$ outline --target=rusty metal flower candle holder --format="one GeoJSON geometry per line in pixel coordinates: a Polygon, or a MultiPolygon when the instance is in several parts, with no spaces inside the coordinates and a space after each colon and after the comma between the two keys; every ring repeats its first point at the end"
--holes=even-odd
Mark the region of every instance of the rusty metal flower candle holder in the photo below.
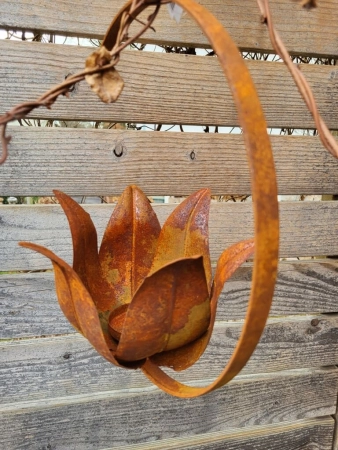
{"type": "MultiPolygon", "coordinates": [[[[215,18],[205,8],[191,0],[176,0],[201,27],[213,46],[233,93],[245,139],[252,181],[253,206],[255,221],[255,239],[234,245],[223,253],[218,263],[213,284],[211,278],[207,223],[210,197],[208,190],[198,191],[180,205],[168,219],[161,231],[156,217],[143,193],[136,187],[127,188],[113,214],[98,253],[95,229],[89,217],[77,204],[64,194],[56,193],[68,217],[73,238],[74,252],[73,269],[50,251],[34,244],[21,244],[48,256],[53,262],[60,305],[70,322],[88,339],[101,355],[116,365],[129,368],[140,368],[149,379],[166,392],[179,397],[193,397],[205,394],[227,383],[243,368],[254,350],[264,329],[271,304],[277,272],[279,231],[276,178],[270,142],[259,99],[247,68],[231,38],[215,18]],[[232,357],[219,377],[208,386],[199,388],[184,385],[163,372],[161,366],[182,370],[192,365],[203,353],[210,339],[216,314],[217,300],[225,281],[254,251],[255,255],[251,295],[246,318],[241,336],[232,357]]],[[[101,48],[87,59],[85,78],[103,101],[111,102],[116,100],[123,87],[123,83],[115,68],[123,40],[127,42],[126,32],[131,22],[149,4],[156,4],[156,12],[161,2],[153,0],[132,0],[123,7],[110,26],[101,48]]],[[[151,23],[154,13],[144,28],[151,23]]]]}
{"type": "MultiPolygon", "coordinates": [[[[98,253],[96,230],[88,214],[68,196],[60,192],[55,192],[69,220],[73,240],[74,254],[73,268],[46,248],[29,243],[20,243],[50,258],[54,266],[57,293],[61,308],[72,325],[86,337],[102,356],[112,363],[125,368],[140,368],[149,379],[166,392],[179,397],[193,397],[205,394],[229,382],[245,365],[255,348],[263,331],[270,309],[276,277],[278,257],[279,229],[276,177],[267,127],[253,82],[236,46],[221,25],[205,8],[191,0],[175,0],[177,4],[184,8],[203,30],[213,47],[231,88],[244,134],[251,176],[255,225],[255,238],[234,245],[222,253],[217,265],[214,281],[212,282],[208,241],[208,218],[210,194],[206,189],[197,192],[184,201],[167,220],[162,229],[146,197],[139,188],[132,186],[126,189],[112,215],[98,253]],[[185,369],[195,363],[203,353],[210,339],[216,314],[217,301],[224,283],[243,262],[252,255],[255,248],[255,254],[252,286],[247,313],[241,336],[230,360],[218,378],[207,387],[191,387],[178,382],[162,370],[161,366],[169,367],[177,371],[185,369]]],[[[8,121],[23,117],[33,109],[42,106],[50,107],[60,94],[67,95],[70,87],[84,78],[104,102],[115,102],[123,88],[123,81],[115,69],[123,49],[150,27],[159,9],[168,0],[131,0],[119,12],[109,28],[101,48],[87,59],[85,71],[71,77],[35,101],[19,105],[0,119],[2,127],[3,161],[6,157],[9,139],[5,134],[5,126],[8,121]],[[130,25],[148,5],[155,5],[155,9],[139,33],[132,38],[127,37],[130,25]]],[[[272,24],[267,0],[257,0],[271,32],[272,24]]],[[[338,149],[334,140],[328,138],[325,145],[332,154],[338,155],[338,149]]],[[[316,108],[305,87],[302,92],[311,108],[316,108]]],[[[280,50],[284,50],[279,39],[274,36],[280,50]]],[[[294,73],[296,84],[304,82],[294,73]]],[[[324,136],[327,131],[325,125],[320,129],[324,136]]]]}
{"type": "Polygon", "coordinates": [[[62,192],[54,191],[67,216],[72,233],[74,257],[73,268],[46,248],[30,243],[20,244],[39,252],[51,259],[54,267],[57,293],[61,308],[70,323],[87,338],[100,354],[115,365],[128,368],[142,368],[146,371],[151,366],[166,366],[178,370],[184,370],[196,362],[204,351],[211,337],[216,314],[217,301],[225,282],[243,262],[254,253],[254,240],[243,241],[224,251],[219,260],[213,283],[211,272],[208,238],[208,220],[210,200],[209,189],[203,189],[190,196],[178,206],[168,218],[162,228],[147,198],[137,186],[130,186],[123,193],[110,219],[98,252],[96,231],[90,216],[73,200],[62,192]]]}

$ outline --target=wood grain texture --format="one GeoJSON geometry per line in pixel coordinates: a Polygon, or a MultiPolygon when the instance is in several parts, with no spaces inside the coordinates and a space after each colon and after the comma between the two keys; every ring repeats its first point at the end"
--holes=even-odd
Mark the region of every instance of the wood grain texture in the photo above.
{"type": "MultiPolygon", "coordinates": [[[[21,270],[39,270],[52,267],[47,259],[41,255],[18,246],[18,241],[29,241],[48,247],[62,258],[71,263],[72,259],[72,249],[69,229],[65,215],[58,205],[17,206],[3,205],[0,209],[0,228],[1,232],[0,249],[0,271],[21,270]]],[[[325,202],[280,202],[281,228],[281,246],[280,257],[330,255],[338,255],[338,241],[334,238],[338,231],[338,203],[333,201],[325,202]]],[[[218,258],[222,251],[230,245],[240,240],[250,238],[253,233],[253,229],[251,205],[247,203],[216,203],[211,205],[209,228],[210,232],[210,249],[212,261],[218,258]]],[[[100,242],[101,237],[114,207],[113,205],[85,205],[85,210],[90,213],[97,228],[100,242]]],[[[161,224],[173,209],[175,205],[154,205],[161,224]]]]}
{"type": "Polygon", "coordinates": [[[266,426],[249,427],[244,431],[241,429],[234,429],[228,432],[222,432],[210,433],[199,436],[183,438],[169,439],[163,440],[159,442],[114,447],[114,450],[316,450],[332,450],[333,419],[329,417],[320,418],[266,426]]]}
{"type": "MultiPolygon", "coordinates": [[[[317,262],[310,264],[289,264],[280,269],[273,314],[308,314],[270,319],[258,348],[242,374],[228,386],[206,397],[185,401],[172,398],[158,391],[139,372],[118,370],[102,359],[81,336],[75,334],[57,308],[51,273],[0,276],[0,321],[2,338],[37,336],[41,338],[0,342],[0,446],[7,450],[95,450],[114,447],[118,450],[184,449],[205,450],[330,450],[333,437],[333,420],[327,416],[335,413],[338,384],[338,371],[335,367],[315,368],[338,364],[338,314],[320,315],[315,313],[336,312],[337,265],[317,262]],[[64,335],[43,338],[51,333],[64,335]]],[[[251,192],[241,137],[123,133],[89,130],[27,130],[15,129],[9,165],[0,170],[0,195],[50,195],[52,188],[60,188],[74,195],[96,195],[119,194],[123,185],[137,182],[150,195],[185,195],[204,185],[209,185],[215,194],[251,192]],[[124,156],[116,160],[112,152],[116,142],[124,144],[124,156]],[[194,162],[188,157],[193,149],[196,156],[194,162]]],[[[127,85],[120,102],[112,106],[101,105],[85,84],[77,87],[70,100],[62,98],[51,111],[37,111],[31,117],[129,122],[237,125],[238,121],[228,87],[214,58],[127,52],[119,67],[127,85]]],[[[82,68],[89,49],[3,41],[0,45],[0,111],[26,99],[38,97],[42,91],[82,68]]],[[[17,247],[18,240],[31,240],[50,247],[70,262],[71,256],[70,236],[66,221],[59,207],[4,207],[0,209],[0,270],[49,268],[44,258],[17,247]]],[[[97,0],[86,9],[82,1],[20,0],[13,2],[0,0],[1,12],[0,27],[55,32],[62,34],[100,37],[121,2],[97,0]]],[[[336,164],[321,148],[316,139],[273,138],[281,194],[337,194],[336,164]]],[[[312,204],[282,204],[282,256],[337,255],[338,207],[332,202],[312,204]]],[[[307,13],[291,0],[271,0],[277,26],[290,50],[297,53],[337,56],[337,27],[334,19],[338,10],[338,0],[323,0],[317,10],[307,13]]],[[[196,383],[216,375],[229,357],[240,333],[242,321],[224,321],[243,318],[250,285],[251,267],[243,267],[222,294],[223,303],[210,347],[200,362],[192,369],[178,376],[181,380],[196,383]]],[[[313,122],[289,76],[282,64],[250,62],[249,66],[261,97],[270,127],[313,127],[313,122]]],[[[257,5],[250,0],[203,0],[220,18],[243,49],[270,49],[266,28],[260,23],[257,5]]],[[[228,245],[252,234],[251,205],[212,205],[211,244],[213,260],[228,245]]],[[[338,71],[332,67],[301,66],[314,91],[320,110],[330,127],[337,129],[337,102],[338,71]]],[[[169,20],[165,10],[158,20],[156,35],[145,36],[148,41],[182,45],[207,46],[203,34],[184,17],[179,26],[169,20]]],[[[113,207],[88,206],[87,210],[93,213],[101,235],[113,207]]],[[[157,208],[162,222],[173,207],[157,208]]]]}
{"type": "MultiPolygon", "coordinates": [[[[58,305],[54,285],[54,278],[52,273],[44,273],[26,274],[0,275],[0,339],[5,339],[68,333],[74,331],[65,319],[58,305]]],[[[275,292],[270,317],[277,316],[308,314],[333,313],[338,312],[337,303],[338,265],[332,262],[318,263],[312,263],[280,264],[275,292]]],[[[252,272],[250,267],[242,268],[226,283],[218,305],[217,320],[240,320],[244,318],[249,297],[252,272]]]]}
{"type": "Polygon", "coordinates": [[[257,425],[264,425],[287,421],[287,422],[332,414],[335,410],[338,375],[337,368],[283,372],[277,374],[238,378],[223,388],[206,396],[184,401],[164,394],[154,387],[130,390],[126,392],[118,390],[92,395],[87,394],[74,397],[47,399],[38,402],[34,401],[3,405],[0,409],[0,430],[4,447],[8,450],[45,448],[85,450],[140,443],[151,442],[162,439],[195,435],[257,425]]]}
{"type": "Polygon", "coordinates": [[[333,443],[332,450],[337,450],[338,448],[338,408],[337,406],[337,411],[334,417],[335,423],[333,439],[333,443]]]}
{"type": "MultiPolygon", "coordinates": [[[[221,125],[234,126],[238,124],[237,112],[234,107],[229,88],[225,80],[217,59],[199,56],[130,51],[124,53],[118,68],[125,82],[125,87],[118,101],[111,105],[103,104],[84,82],[77,86],[70,99],[63,97],[58,100],[51,110],[39,109],[31,113],[30,117],[51,118],[74,120],[98,120],[119,122],[221,125]]],[[[69,46],[1,40],[0,45],[0,112],[3,113],[18,103],[38,98],[45,90],[63,81],[66,76],[83,68],[86,57],[91,53],[92,49],[69,46]]],[[[251,61],[247,63],[260,96],[268,124],[272,127],[313,128],[314,122],[303,102],[297,89],[286,68],[283,64],[273,62],[251,61]]],[[[328,126],[333,129],[337,128],[338,105],[335,101],[338,83],[338,71],[334,66],[304,65],[300,67],[313,89],[319,110],[328,126]]]]}
{"type": "MultiPolygon", "coordinates": [[[[127,184],[136,184],[149,195],[164,195],[185,196],[207,185],[214,195],[223,194],[247,194],[251,192],[249,172],[242,135],[194,133],[143,132],[110,130],[15,127],[10,130],[12,137],[9,157],[5,165],[0,167],[0,196],[50,196],[55,188],[66,192],[70,195],[119,195],[127,184]],[[114,148],[124,151],[122,157],[115,157],[114,148]],[[195,156],[193,161],[190,156],[193,151],[195,156]]],[[[338,194],[338,163],[322,146],[317,137],[272,136],[271,140],[276,164],[279,193],[284,195],[301,194],[338,194]]]]}
{"type": "MultiPolygon", "coordinates": [[[[113,0],[108,3],[103,0],[97,0],[84,8],[82,0],[65,0],[61,2],[57,2],[50,0],[17,0],[13,2],[9,0],[0,0],[1,12],[0,27],[10,29],[30,29],[39,32],[52,32],[58,34],[102,38],[112,18],[123,4],[123,0],[113,0]]],[[[334,19],[337,15],[338,5],[336,0],[322,0],[318,8],[310,12],[303,10],[297,3],[286,0],[270,0],[275,25],[289,50],[294,53],[337,56],[337,27],[334,19]]],[[[260,21],[260,15],[256,2],[249,0],[201,0],[200,3],[207,7],[221,22],[227,29],[237,44],[244,49],[251,49],[257,51],[261,49],[271,51],[271,45],[265,27],[260,21]]],[[[185,14],[179,24],[169,19],[167,11],[164,7],[155,23],[156,33],[148,32],[142,41],[174,45],[208,47],[208,42],[198,27],[185,14]]]]}
{"type": "MultiPolygon", "coordinates": [[[[149,387],[149,382],[140,372],[123,370],[115,367],[101,357],[80,334],[72,335],[0,342],[0,391],[2,404],[51,399],[55,397],[63,397],[106,392],[113,390],[129,390],[149,387]]],[[[242,374],[265,374],[279,371],[329,366],[338,363],[338,316],[318,316],[296,318],[270,319],[258,346],[242,374]],[[319,320],[318,325],[314,326],[314,319],[319,320]]],[[[176,379],[189,383],[207,379],[215,379],[228,361],[238,340],[242,324],[231,322],[217,322],[211,342],[202,358],[190,369],[179,373],[171,372],[176,379]]]]}

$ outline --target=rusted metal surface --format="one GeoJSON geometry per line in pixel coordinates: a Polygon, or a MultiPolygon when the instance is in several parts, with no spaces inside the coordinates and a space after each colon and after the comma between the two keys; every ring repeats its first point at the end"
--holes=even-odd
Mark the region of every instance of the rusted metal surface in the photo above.
{"type": "MultiPolygon", "coordinates": [[[[212,281],[208,241],[208,220],[210,193],[207,189],[199,191],[180,204],[168,219],[161,230],[157,220],[144,194],[135,186],[127,188],[120,200],[109,223],[98,253],[96,232],[90,217],[71,199],[64,194],[56,192],[69,220],[74,246],[74,264],[73,268],[46,249],[34,244],[22,243],[27,247],[40,252],[51,259],[54,265],[58,297],[62,309],[69,321],[88,339],[101,355],[113,363],[128,368],[141,368],[148,378],[166,392],[179,397],[193,397],[205,394],[227,383],[242,369],[256,347],[265,326],[272,300],[278,262],[279,226],[276,179],[272,153],[265,120],[253,82],[236,46],[217,20],[203,7],[192,0],[177,0],[176,3],[185,9],[201,27],[212,45],[232,90],[244,135],[251,175],[255,224],[255,239],[235,244],[222,254],[218,263],[214,281],[212,281]],[[252,255],[255,247],[255,255],[252,288],[246,319],[241,336],[232,357],[219,377],[209,386],[200,388],[185,386],[167,375],[160,367],[165,366],[181,371],[195,363],[203,353],[210,339],[215,319],[218,298],[224,283],[242,263],[252,255]]],[[[145,4],[161,2],[132,0],[123,7],[111,25],[103,42],[104,49],[103,67],[107,67],[107,51],[116,55],[136,14],[131,12],[144,10],[145,4]]],[[[90,81],[98,93],[110,89],[111,77],[104,75],[115,69],[111,66],[108,71],[102,70],[94,81],[90,81]]]]}
{"type": "Polygon", "coordinates": [[[108,223],[99,251],[97,245],[97,233],[90,216],[72,199],[63,193],[54,191],[68,218],[72,235],[74,253],[73,268],[46,248],[30,243],[20,243],[26,247],[39,252],[51,259],[54,267],[57,295],[61,309],[71,324],[88,339],[98,352],[109,361],[119,366],[129,368],[144,367],[146,374],[154,366],[166,366],[180,371],[194,364],[203,353],[211,337],[216,313],[217,301],[225,282],[244,261],[252,256],[254,249],[254,240],[243,241],[231,247],[222,254],[217,267],[214,282],[212,280],[208,238],[208,221],[210,201],[210,190],[203,189],[190,196],[178,206],[168,218],[162,229],[147,198],[139,188],[131,186],[124,191],[108,223]]]}

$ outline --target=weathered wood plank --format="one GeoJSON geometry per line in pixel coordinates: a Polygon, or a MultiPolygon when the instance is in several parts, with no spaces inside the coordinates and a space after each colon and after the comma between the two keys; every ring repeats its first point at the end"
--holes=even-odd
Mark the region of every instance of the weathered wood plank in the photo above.
{"type": "Polygon", "coordinates": [[[0,339],[8,339],[16,337],[38,336],[55,334],[57,335],[75,331],[64,317],[58,305],[55,291],[54,278],[53,273],[38,273],[36,274],[4,275],[0,275],[0,339]]]}
{"type": "MultiPolygon", "coordinates": [[[[30,339],[0,342],[0,397],[3,404],[34,400],[106,392],[119,389],[128,390],[136,388],[145,388],[149,386],[149,381],[138,372],[118,369],[102,358],[80,334],[48,338],[30,339]]],[[[270,319],[259,344],[255,352],[242,373],[247,374],[269,373],[284,370],[311,368],[336,364],[338,360],[338,316],[319,316],[296,318],[270,319]],[[315,327],[313,320],[319,320],[315,327]]],[[[175,378],[184,382],[196,382],[217,377],[229,359],[240,334],[242,324],[231,322],[217,322],[211,342],[202,358],[188,371],[177,373],[172,372],[175,378]]]]}
{"type": "MultiPolygon", "coordinates": [[[[0,168],[0,195],[41,196],[49,196],[56,187],[72,195],[118,195],[128,184],[137,184],[150,195],[166,195],[183,196],[205,186],[210,187],[214,195],[223,194],[247,194],[251,192],[249,173],[242,136],[198,133],[164,133],[103,130],[15,127],[10,132],[12,136],[10,154],[7,163],[0,168]],[[122,157],[115,157],[114,148],[123,149],[122,157]],[[196,157],[192,160],[190,156],[193,151],[196,157]]],[[[279,193],[284,195],[295,194],[338,194],[338,164],[322,146],[318,138],[314,137],[271,136],[276,164],[279,193]]]]}
{"type": "MultiPolygon", "coordinates": [[[[70,120],[99,120],[120,122],[206,124],[234,126],[238,123],[237,113],[234,107],[231,95],[217,59],[198,56],[129,51],[125,52],[118,69],[125,81],[125,88],[117,103],[110,105],[102,104],[86,83],[81,83],[69,99],[61,97],[50,111],[46,109],[35,110],[29,117],[69,119],[70,120]]],[[[93,49],[68,46],[1,40],[0,45],[0,112],[4,112],[17,103],[39,97],[43,91],[63,80],[69,74],[83,68],[85,59],[93,49]]],[[[247,63],[258,90],[269,127],[314,128],[314,122],[303,102],[297,89],[287,70],[283,64],[271,62],[253,61],[247,63]]],[[[321,113],[330,128],[337,129],[338,106],[335,101],[338,82],[337,69],[331,66],[305,65],[300,66],[313,89],[321,113]]]]}
{"type": "MultiPolygon", "coordinates": [[[[0,251],[0,271],[15,270],[30,270],[50,268],[51,266],[46,258],[18,246],[18,241],[31,241],[48,247],[70,263],[72,259],[72,249],[69,229],[64,213],[58,205],[39,205],[35,206],[19,205],[15,206],[3,205],[0,209],[0,228],[1,232],[0,251]]],[[[284,257],[301,256],[338,255],[338,242],[334,238],[338,231],[338,203],[333,201],[327,202],[281,202],[280,206],[281,220],[281,245],[280,256],[284,257]]],[[[240,240],[249,238],[253,233],[251,205],[247,203],[216,203],[211,205],[210,222],[210,246],[211,256],[214,261],[226,247],[240,240]]],[[[114,205],[85,205],[85,210],[90,213],[97,228],[100,239],[113,209],[114,205]]],[[[161,224],[173,209],[175,205],[154,205],[161,224]]]]}
{"type": "Polygon", "coordinates": [[[237,429],[227,432],[208,433],[203,435],[183,438],[168,439],[157,442],[148,442],[144,444],[129,445],[121,447],[114,447],[114,450],[226,450],[310,450],[314,449],[321,450],[332,450],[333,419],[330,417],[321,418],[298,421],[291,423],[283,423],[276,425],[249,427],[244,431],[241,429],[237,429]]]}
{"type": "MultiPolygon", "coordinates": [[[[67,35],[102,38],[112,18],[124,2],[120,0],[110,1],[108,5],[104,0],[97,0],[89,9],[83,7],[81,0],[65,0],[61,3],[50,0],[17,0],[13,2],[9,0],[0,0],[1,10],[0,27],[8,29],[28,29],[40,32],[49,32],[67,35]]],[[[336,42],[338,37],[336,24],[334,19],[338,8],[337,1],[322,0],[318,8],[309,13],[301,8],[298,3],[285,0],[270,0],[275,26],[280,32],[286,45],[291,52],[302,54],[314,54],[338,56],[336,42]]],[[[259,11],[255,2],[250,0],[243,0],[239,2],[232,0],[202,0],[199,2],[211,10],[227,29],[237,44],[242,48],[257,51],[261,49],[271,50],[271,45],[265,27],[261,24],[259,11]]],[[[208,42],[198,27],[185,14],[179,24],[169,19],[167,11],[164,7],[155,23],[156,33],[148,32],[142,41],[175,45],[208,47],[208,42]]]]}
{"type": "MultiPolygon", "coordinates": [[[[20,338],[25,337],[68,333],[73,331],[61,312],[57,302],[54,285],[54,278],[52,273],[41,273],[0,275],[0,339],[20,338]]],[[[270,316],[306,314],[333,313],[338,312],[337,303],[338,265],[332,262],[318,263],[311,263],[280,264],[274,298],[270,316]]],[[[250,292],[251,272],[251,267],[243,267],[226,283],[218,305],[218,320],[234,320],[243,319],[245,313],[250,292]]]]}
{"type": "MultiPolygon", "coordinates": [[[[338,448],[338,417],[338,413],[337,411],[334,417],[335,425],[333,440],[333,450],[337,450],[338,448]]],[[[337,410],[338,412],[338,407],[337,410]]]]}
{"type": "Polygon", "coordinates": [[[129,391],[113,391],[106,393],[54,399],[3,405],[0,410],[0,430],[4,447],[9,450],[30,449],[47,446],[60,450],[77,449],[85,450],[156,441],[162,439],[189,436],[226,430],[234,427],[238,428],[311,418],[333,414],[335,409],[338,374],[336,368],[329,369],[282,372],[256,377],[241,377],[221,389],[206,396],[195,399],[185,400],[174,398],[159,391],[154,387],[129,391]]]}

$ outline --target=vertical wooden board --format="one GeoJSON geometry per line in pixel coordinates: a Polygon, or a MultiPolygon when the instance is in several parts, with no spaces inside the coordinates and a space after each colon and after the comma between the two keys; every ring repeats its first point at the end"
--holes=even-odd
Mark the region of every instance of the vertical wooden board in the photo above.
{"type": "Polygon", "coordinates": [[[334,417],[335,425],[334,429],[333,446],[333,450],[338,450],[338,398],[337,400],[337,406],[336,413],[334,417]]]}

